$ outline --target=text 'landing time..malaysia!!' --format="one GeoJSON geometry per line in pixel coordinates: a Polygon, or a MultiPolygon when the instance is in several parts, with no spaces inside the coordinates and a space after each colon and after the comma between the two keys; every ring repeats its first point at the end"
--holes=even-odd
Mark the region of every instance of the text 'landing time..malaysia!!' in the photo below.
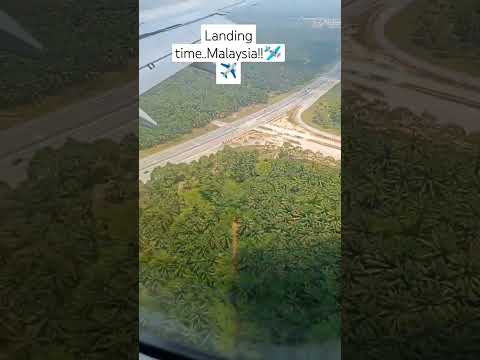
{"type": "Polygon", "coordinates": [[[216,84],[241,84],[241,66],[242,62],[285,62],[285,44],[256,44],[256,25],[220,24],[201,25],[201,42],[194,44],[172,44],[172,62],[199,63],[216,63],[216,84]]]}

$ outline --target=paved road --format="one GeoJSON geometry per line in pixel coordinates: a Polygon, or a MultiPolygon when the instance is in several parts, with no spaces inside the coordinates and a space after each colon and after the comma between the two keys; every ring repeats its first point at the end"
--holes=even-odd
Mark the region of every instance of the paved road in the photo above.
{"type": "Polygon", "coordinates": [[[64,108],[58,111],[27,122],[19,126],[0,131],[0,181],[5,181],[13,186],[25,178],[28,162],[37,151],[46,147],[60,147],[69,137],[79,141],[88,142],[103,138],[109,138],[118,139],[129,133],[135,132],[138,127],[138,120],[137,83],[131,83],[120,88],[115,89],[101,95],[64,108]]]}
{"type": "MultiPolygon", "coordinates": [[[[98,96],[64,108],[58,111],[27,122],[19,126],[0,131],[0,181],[4,181],[14,186],[26,177],[26,171],[29,161],[37,151],[47,147],[59,147],[69,138],[84,142],[90,142],[104,138],[118,139],[129,133],[135,132],[138,127],[138,104],[135,96],[130,96],[137,93],[137,83],[131,83],[120,88],[114,89],[101,96],[98,96]]],[[[223,144],[222,142],[247,131],[264,121],[268,121],[301,103],[303,95],[299,92],[277,104],[247,118],[219,129],[224,133],[208,133],[210,144],[201,144],[199,138],[193,146],[183,145],[188,147],[188,151],[182,156],[191,161],[199,156],[219,149],[223,144]],[[211,147],[215,143],[220,147],[211,147]]],[[[324,86],[327,78],[323,77],[311,84],[312,88],[324,86]]],[[[324,76],[339,78],[340,72],[338,66],[324,76]]],[[[147,158],[148,167],[152,168],[151,158],[147,158]]],[[[177,158],[172,158],[171,162],[178,162],[177,158]]],[[[146,178],[142,172],[139,177],[146,178]]]]}
{"type": "Polygon", "coordinates": [[[313,99],[318,99],[319,95],[327,92],[338,80],[340,76],[340,64],[338,63],[327,73],[318,78],[302,89],[294,93],[288,97],[257,112],[203,135],[198,137],[144,158],[140,160],[139,166],[140,172],[139,177],[142,182],[146,182],[150,179],[151,173],[155,168],[168,164],[187,163],[198,159],[203,156],[209,155],[222,149],[226,142],[250,131],[259,126],[270,122],[296,107],[311,103],[313,99]]]}
{"type": "Polygon", "coordinates": [[[385,27],[392,18],[400,12],[405,10],[408,6],[417,0],[405,0],[401,1],[395,0],[384,0],[385,4],[379,12],[373,24],[373,32],[376,42],[382,50],[402,63],[417,71],[421,71],[425,74],[432,75],[445,82],[455,84],[461,87],[470,87],[478,92],[480,88],[480,81],[466,74],[433,64],[411,55],[405,52],[394,43],[389,40],[385,35],[385,27]]]}
{"type": "Polygon", "coordinates": [[[480,86],[478,79],[473,79],[465,74],[460,74],[449,69],[434,65],[406,53],[390,42],[385,36],[385,27],[389,20],[414,0],[408,0],[401,2],[394,0],[355,0],[342,9],[344,16],[351,19],[343,22],[348,23],[354,22],[357,16],[369,16],[367,29],[364,33],[372,39],[363,39],[375,48],[368,48],[361,43],[352,38],[347,41],[344,48],[345,58],[343,65],[343,70],[349,80],[345,85],[353,82],[368,88],[379,90],[382,95],[380,100],[385,100],[393,107],[406,107],[418,114],[427,112],[442,122],[454,123],[470,131],[480,130],[479,112],[480,106],[480,100],[478,93],[480,86]],[[367,14],[364,9],[374,10],[367,14]]]}
{"type": "MultiPolygon", "coordinates": [[[[327,92],[322,88],[312,91],[312,95],[305,99],[305,100],[300,106],[296,114],[295,120],[299,125],[310,133],[314,134],[319,137],[323,138],[336,144],[337,147],[340,146],[341,141],[341,137],[315,128],[309,125],[303,121],[302,116],[303,112],[309,108],[319,99],[327,92]]],[[[329,83],[328,90],[329,90],[339,83],[340,83],[340,80],[335,78],[328,80],[330,84],[329,83]]]]}

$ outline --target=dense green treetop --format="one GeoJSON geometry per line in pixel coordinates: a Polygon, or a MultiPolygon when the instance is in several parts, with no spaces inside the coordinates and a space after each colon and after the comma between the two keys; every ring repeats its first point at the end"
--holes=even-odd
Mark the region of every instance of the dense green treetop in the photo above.
{"type": "Polygon", "coordinates": [[[162,309],[189,329],[181,335],[196,345],[207,343],[215,349],[229,352],[240,342],[263,342],[279,344],[290,344],[328,339],[339,335],[339,315],[337,295],[340,248],[340,177],[338,165],[332,161],[307,159],[306,154],[287,146],[279,151],[265,152],[228,149],[189,165],[170,165],[155,170],[149,183],[141,189],[140,222],[140,283],[150,308],[162,309]]]}

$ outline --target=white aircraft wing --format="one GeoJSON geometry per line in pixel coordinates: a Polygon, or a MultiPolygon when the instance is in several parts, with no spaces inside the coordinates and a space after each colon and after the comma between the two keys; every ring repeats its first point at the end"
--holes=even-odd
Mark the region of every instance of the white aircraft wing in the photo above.
{"type": "MultiPolygon", "coordinates": [[[[149,0],[143,0],[145,6],[142,10],[142,2],[140,2],[139,59],[139,95],[143,94],[190,64],[186,63],[172,63],[171,58],[171,47],[173,43],[195,43],[200,41],[200,28],[202,24],[225,24],[232,23],[224,16],[232,9],[236,7],[251,5],[251,1],[245,0],[241,1],[235,0],[204,0],[168,1],[160,5],[148,7],[149,0]]],[[[146,117],[144,112],[139,109],[140,118],[151,125],[156,125],[150,117],[146,117]]]]}
{"type": "Polygon", "coordinates": [[[160,83],[188,65],[190,63],[173,63],[171,60],[171,47],[173,43],[181,43],[186,44],[200,42],[200,28],[201,24],[227,24],[232,22],[221,15],[215,15],[206,19],[171,29],[162,32],[140,35],[139,54],[139,95],[143,94],[156,85],[160,83]]]}
{"type": "Polygon", "coordinates": [[[16,21],[6,13],[0,9],[0,50],[5,50],[13,52],[19,55],[31,56],[36,55],[43,50],[43,45],[38,41],[29,33],[16,21]]]}

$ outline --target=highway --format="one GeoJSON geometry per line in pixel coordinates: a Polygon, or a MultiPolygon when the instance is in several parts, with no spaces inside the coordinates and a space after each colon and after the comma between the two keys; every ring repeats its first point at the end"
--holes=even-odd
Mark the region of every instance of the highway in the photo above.
{"type": "MultiPolygon", "coordinates": [[[[325,94],[324,88],[319,88],[312,91],[311,96],[306,97],[302,103],[299,106],[295,115],[295,120],[297,124],[308,132],[317,136],[325,139],[336,144],[336,146],[341,146],[341,137],[318,129],[311,126],[304,122],[302,118],[302,113],[313,105],[319,98],[325,94]]],[[[339,83],[341,79],[333,78],[328,80],[329,83],[327,88],[329,90],[339,83]]]]}
{"type": "Polygon", "coordinates": [[[438,79],[447,83],[452,83],[457,86],[469,88],[476,90],[478,95],[480,87],[480,81],[464,73],[460,73],[451,69],[435,65],[405,52],[387,38],[384,30],[389,21],[400,12],[405,10],[416,0],[407,0],[399,1],[385,0],[385,5],[382,9],[376,16],[375,21],[372,23],[373,27],[372,31],[375,37],[375,41],[383,51],[394,57],[398,61],[416,71],[431,75],[438,79]]]}
{"type": "Polygon", "coordinates": [[[59,147],[69,138],[84,142],[91,142],[99,139],[108,138],[116,140],[129,133],[136,133],[138,129],[138,104],[137,97],[138,87],[137,83],[131,83],[122,87],[109,91],[102,95],[91,98],[76,104],[71,105],[60,110],[26,122],[21,125],[0,131],[0,181],[5,181],[13,187],[26,177],[26,171],[28,163],[35,153],[43,148],[50,147],[54,148],[59,147]]]}
{"type": "MultiPolygon", "coordinates": [[[[480,87],[479,80],[444,67],[438,66],[418,58],[413,54],[408,54],[390,41],[385,35],[385,27],[391,19],[415,0],[406,0],[402,2],[394,0],[353,0],[342,7],[342,13],[345,18],[344,24],[357,24],[360,17],[367,25],[360,40],[350,36],[343,44],[343,72],[346,80],[343,85],[347,86],[354,84],[379,91],[381,101],[386,101],[392,107],[405,107],[419,115],[426,113],[430,114],[442,123],[453,123],[462,127],[468,131],[480,131],[479,111],[480,107],[480,99],[478,95],[480,87]]],[[[369,92],[368,97],[376,97],[369,92]]]]}
{"type": "MultiPolygon", "coordinates": [[[[92,142],[99,139],[107,138],[117,140],[129,133],[136,133],[138,128],[138,104],[136,96],[131,95],[137,93],[137,83],[131,83],[124,86],[110,91],[100,96],[94,97],[33,120],[26,122],[21,125],[0,131],[0,180],[14,187],[26,177],[26,171],[30,160],[37,151],[48,147],[57,148],[64,144],[67,139],[71,138],[82,142],[92,142]]],[[[327,79],[340,79],[340,69],[337,65],[334,69],[315,81],[307,88],[295,93],[278,103],[208,134],[151,156],[140,161],[141,169],[140,178],[144,180],[149,178],[148,172],[157,166],[170,162],[175,163],[194,160],[202,156],[219,150],[225,141],[242,134],[260,125],[269,121],[304,102],[314,91],[317,97],[319,90],[327,91],[330,87],[327,79]]]]}
{"type": "Polygon", "coordinates": [[[203,156],[209,155],[221,150],[226,142],[242,135],[262,125],[270,122],[285,114],[285,113],[298,107],[305,108],[304,104],[311,104],[333,87],[339,81],[340,75],[340,63],[338,63],[328,72],[319,77],[303,88],[284,99],[265,108],[255,113],[188,141],[159,152],[140,159],[139,166],[140,171],[139,178],[144,183],[149,180],[152,172],[155,168],[163,166],[169,163],[175,164],[182,163],[186,163],[197,160],[203,156]]]}

